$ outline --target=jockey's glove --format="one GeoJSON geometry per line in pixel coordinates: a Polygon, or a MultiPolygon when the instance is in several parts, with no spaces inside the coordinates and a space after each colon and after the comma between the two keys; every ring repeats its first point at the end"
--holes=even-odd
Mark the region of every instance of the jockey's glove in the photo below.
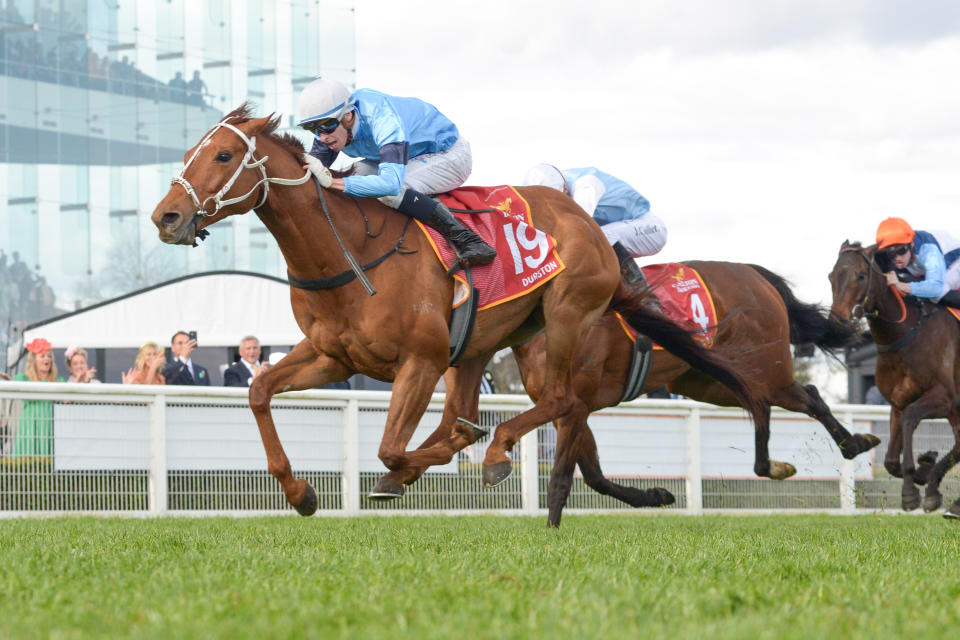
{"type": "Polygon", "coordinates": [[[332,184],[333,178],[328,168],[317,158],[308,154],[306,156],[306,164],[309,169],[318,180],[321,186],[328,189],[332,184]]]}

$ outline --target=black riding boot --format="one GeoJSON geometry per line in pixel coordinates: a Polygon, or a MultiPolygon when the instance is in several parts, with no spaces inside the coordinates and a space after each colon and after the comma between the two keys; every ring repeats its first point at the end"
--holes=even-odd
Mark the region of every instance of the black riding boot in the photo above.
{"type": "Polygon", "coordinates": [[[621,243],[617,242],[612,245],[618,257],[620,265],[621,273],[626,283],[632,288],[647,287],[648,284],[642,271],[627,249],[621,243]]]}
{"type": "Polygon", "coordinates": [[[939,299],[939,304],[954,308],[960,309],[960,290],[951,290],[939,299]]]}
{"type": "Polygon", "coordinates": [[[408,188],[405,193],[397,210],[408,215],[437,230],[453,247],[461,265],[481,265],[491,263],[496,256],[496,251],[488,245],[476,234],[456,219],[446,206],[440,201],[408,188]]]}

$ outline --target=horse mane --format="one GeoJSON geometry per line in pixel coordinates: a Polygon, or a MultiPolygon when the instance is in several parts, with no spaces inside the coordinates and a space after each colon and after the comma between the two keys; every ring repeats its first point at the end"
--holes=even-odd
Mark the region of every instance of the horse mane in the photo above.
{"type": "MultiPolygon", "coordinates": [[[[266,136],[293,155],[297,159],[302,162],[307,152],[302,142],[295,136],[289,133],[280,134],[276,132],[281,122],[281,115],[274,114],[259,133],[266,136]]],[[[224,120],[230,119],[231,124],[240,124],[253,119],[253,107],[246,101],[225,116],[224,120]]],[[[342,172],[330,170],[334,178],[341,178],[353,174],[353,166],[342,172]]]]}

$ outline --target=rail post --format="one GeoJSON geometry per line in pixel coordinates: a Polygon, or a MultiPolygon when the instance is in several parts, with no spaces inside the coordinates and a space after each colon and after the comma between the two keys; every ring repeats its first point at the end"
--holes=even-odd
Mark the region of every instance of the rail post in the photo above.
{"type": "Polygon", "coordinates": [[[687,502],[687,513],[691,515],[700,515],[703,511],[701,453],[701,435],[700,412],[699,407],[693,407],[685,420],[685,486],[687,502]]]}
{"type": "Polygon", "coordinates": [[[348,515],[357,515],[360,511],[359,434],[359,401],[354,398],[348,400],[344,410],[343,419],[344,454],[342,469],[341,490],[342,511],[348,515]]]}
{"type": "Polygon", "coordinates": [[[167,512],[168,502],[168,481],[166,451],[166,396],[162,394],[157,394],[150,406],[149,440],[150,452],[150,457],[148,481],[148,510],[151,515],[158,516],[163,515],[167,512]]]}
{"type": "Polygon", "coordinates": [[[538,427],[521,438],[520,445],[521,487],[521,509],[526,514],[536,514],[539,508],[539,484],[538,427]]]}
{"type": "MultiPolygon", "coordinates": [[[[839,479],[840,507],[841,513],[846,514],[852,514],[856,512],[855,478],[854,465],[854,460],[841,459],[839,479]]],[[[848,411],[845,415],[846,422],[852,433],[854,430],[854,414],[848,411]]]]}

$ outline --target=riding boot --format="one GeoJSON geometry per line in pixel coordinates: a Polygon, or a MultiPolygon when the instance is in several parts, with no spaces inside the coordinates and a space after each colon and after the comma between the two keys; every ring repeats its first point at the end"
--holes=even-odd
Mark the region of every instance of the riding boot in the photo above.
{"type": "Polygon", "coordinates": [[[649,286],[642,271],[627,249],[619,242],[615,242],[613,246],[620,264],[621,273],[626,283],[632,288],[648,287],[649,286]]]}
{"type": "Polygon", "coordinates": [[[397,210],[416,219],[438,231],[454,249],[461,266],[469,265],[473,266],[487,264],[493,261],[496,256],[496,251],[486,243],[476,234],[461,223],[442,202],[407,187],[397,210]]]}
{"type": "Polygon", "coordinates": [[[939,304],[953,308],[960,309],[960,290],[951,290],[939,299],[939,304]]]}

